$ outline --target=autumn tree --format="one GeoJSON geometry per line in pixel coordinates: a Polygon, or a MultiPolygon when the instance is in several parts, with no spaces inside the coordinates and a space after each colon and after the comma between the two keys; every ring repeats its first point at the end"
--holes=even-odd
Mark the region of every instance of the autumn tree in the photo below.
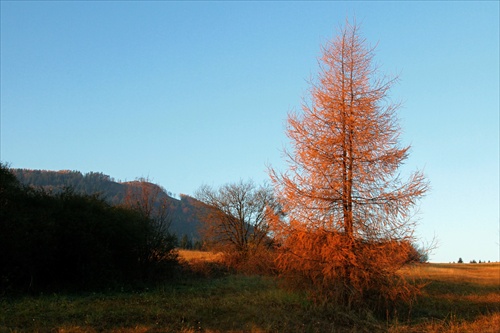
{"type": "Polygon", "coordinates": [[[159,231],[163,232],[167,232],[171,223],[171,212],[168,198],[165,193],[166,191],[146,178],[139,178],[135,181],[129,182],[126,191],[124,199],[124,205],[133,208],[152,220],[153,220],[159,231]]]}
{"type": "Polygon", "coordinates": [[[265,185],[258,186],[252,181],[241,181],[226,184],[216,189],[207,185],[201,186],[195,196],[204,205],[199,207],[199,215],[203,223],[201,233],[205,240],[218,250],[227,254],[230,259],[241,261],[245,261],[262,249],[269,245],[270,240],[269,233],[269,218],[274,214],[277,207],[272,188],[265,185]]]}
{"type": "Polygon", "coordinates": [[[275,220],[273,230],[282,250],[278,262],[282,274],[304,286],[309,285],[322,299],[350,306],[376,300],[392,301],[411,297],[411,288],[397,274],[398,269],[406,262],[415,225],[412,216],[414,206],[427,190],[428,185],[422,172],[414,172],[404,181],[397,170],[408,157],[409,146],[400,146],[399,137],[401,132],[396,114],[399,104],[390,102],[388,92],[397,81],[397,77],[391,78],[381,75],[373,62],[374,51],[361,36],[357,25],[346,22],[337,37],[323,47],[318,79],[311,85],[310,100],[303,102],[302,112],[290,112],[288,119],[287,134],[291,140],[293,151],[285,151],[290,167],[286,173],[280,173],[271,169],[270,174],[287,219],[275,220]]]}
{"type": "Polygon", "coordinates": [[[167,267],[171,263],[175,263],[177,259],[177,255],[174,250],[177,242],[176,236],[171,233],[169,229],[172,221],[171,212],[172,211],[166,191],[159,186],[150,182],[148,178],[139,178],[137,181],[129,182],[124,199],[124,206],[133,209],[138,212],[144,217],[146,222],[143,226],[145,232],[142,233],[148,238],[144,241],[146,246],[142,249],[142,260],[144,264],[145,273],[150,275],[156,272],[150,272],[150,267],[158,267],[157,263],[165,263],[167,267]]]}

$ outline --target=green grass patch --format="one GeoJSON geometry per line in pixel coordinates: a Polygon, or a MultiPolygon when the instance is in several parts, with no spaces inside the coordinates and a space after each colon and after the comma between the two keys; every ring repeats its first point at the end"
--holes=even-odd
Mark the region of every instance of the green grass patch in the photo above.
{"type": "Polygon", "coordinates": [[[496,283],[495,272],[500,273],[500,265],[496,266],[497,271],[484,269],[489,278],[480,274],[479,267],[457,275],[455,267],[449,266],[428,265],[419,267],[419,272],[412,271],[409,275],[427,283],[422,295],[413,305],[411,314],[405,309],[401,310],[398,317],[387,320],[373,317],[369,312],[348,312],[335,306],[317,307],[308,300],[305,294],[285,290],[272,278],[256,276],[227,275],[214,278],[203,278],[189,277],[165,283],[149,290],[82,294],[58,294],[4,298],[0,302],[0,332],[219,332],[441,332],[496,332],[500,324],[500,282],[496,283]]]}
{"type": "Polygon", "coordinates": [[[273,279],[255,276],[251,277],[233,275],[215,279],[191,279],[137,293],[117,293],[70,295],[45,295],[4,300],[0,301],[0,330],[8,332],[47,332],[75,330],[82,331],[123,331],[200,332],[304,332],[343,331],[349,327],[347,331],[356,326],[352,319],[345,315],[335,318],[335,313],[315,308],[303,294],[290,292],[280,288],[273,279]]]}

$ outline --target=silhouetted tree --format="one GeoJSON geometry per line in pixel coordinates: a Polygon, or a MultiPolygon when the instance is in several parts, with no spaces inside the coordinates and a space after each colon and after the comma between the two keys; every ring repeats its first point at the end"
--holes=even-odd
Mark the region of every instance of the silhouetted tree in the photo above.
{"type": "Polygon", "coordinates": [[[189,238],[186,234],[184,234],[181,239],[179,245],[180,248],[185,249],[192,249],[193,247],[192,241],[189,238]]]}
{"type": "Polygon", "coordinates": [[[209,243],[211,247],[230,255],[235,261],[248,260],[248,255],[253,256],[259,251],[266,248],[270,245],[269,228],[270,217],[275,213],[277,206],[272,190],[268,185],[256,186],[253,181],[240,181],[236,183],[229,183],[216,189],[204,184],[196,193],[196,198],[204,204],[199,205],[199,216],[203,223],[201,232],[203,239],[209,243]]]}
{"type": "Polygon", "coordinates": [[[203,242],[199,241],[201,240],[196,240],[193,245],[193,249],[196,250],[203,250],[203,242]]]}

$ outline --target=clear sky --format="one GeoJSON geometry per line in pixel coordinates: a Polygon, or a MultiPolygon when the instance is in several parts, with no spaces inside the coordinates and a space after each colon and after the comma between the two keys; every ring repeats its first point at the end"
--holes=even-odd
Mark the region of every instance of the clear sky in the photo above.
{"type": "Polygon", "coordinates": [[[404,170],[424,169],[433,188],[421,203],[417,233],[423,240],[438,239],[439,246],[430,259],[435,262],[482,260],[500,261],[499,172],[499,2],[118,2],[42,2],[1,2],[1,160],[16,168],[59,170],[63,169],[102,172],[122,181],[148,177],[175,194],[192,194],[203,184],[218,186],[228,182],[251,178],[258,184],[268,179],[266,165],[285,171],[282,149],[289,144],[285,131],[287,112],[299,109],[303,97],[307,96],[309,79],[317,74],[320,46],[333,37],[346,18],[355,16],[369,42],[377,45],[376,60],[386,74],[400,74],[401,82],[392,90],[391,98],[405,102],[399,113],[403,130],[402,142],[413,146],[404,170]]]}

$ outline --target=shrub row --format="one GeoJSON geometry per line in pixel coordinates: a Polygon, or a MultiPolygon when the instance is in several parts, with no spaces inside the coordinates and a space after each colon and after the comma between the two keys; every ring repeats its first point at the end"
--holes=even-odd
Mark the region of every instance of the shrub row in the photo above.
{"type": "Polygon", "coordinates": [[[77,291],[102,289],[125,284],[130,285],[147,280],[163,277],[171,272],[176,262],[176,255],[174,251],[175,239],[166,233],[160,247],[150,240],[157,236],[154,223],[139,212],[128,208],[111,206],[98,196],[76,194],[69,189],[54,195],[44,191],[22,186],[5,165],[1,165],[0,180],[0,293],[11,292],[31,292],[67,290],[77,291]]]}

